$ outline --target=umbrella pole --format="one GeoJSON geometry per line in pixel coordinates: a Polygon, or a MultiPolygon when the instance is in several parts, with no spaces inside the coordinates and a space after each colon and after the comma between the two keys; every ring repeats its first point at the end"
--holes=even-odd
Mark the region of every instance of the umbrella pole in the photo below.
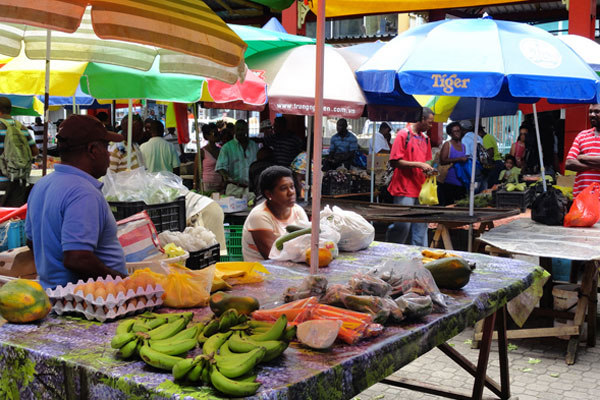
{"type": "Polygon", "coordinates": [[[132,105],[132,99],[128,99],[128,111],[127,144],[127,169],[130,170],[131,168],[131,153],[133,148],[132,141],[132,128],[133,124],[132,105]]]}
{"type": "Polygon", "coordinates": [[[375,155],[375,145],[376,127],[376,123],[373,123],[373,128],[371,146],[371,164],[372,162],[371,169],[371,188],[370,202],[373,203],[374,199],[374,187],[375,155]]]}
{"type": "Polygon", "coordinates": [[[200,132],[198,118],[199,113],[198,108],[198,103],[194,103],[193,106],[194,121],[196,133],[196,149],[198,158],[197,175],[197,181],[193,183],[195,183],[196,187],[199,192],[203,192],[202,183],[202,163],[200,155],[201,148],[200,147],[200,132]]]}
{"type": "Polygon", "coordinates": [[[116,123],[116,101],[114,100],[112,100],[111,107],[111,124],[115,131],[116,131],[117,128],[116,123]]]}
{"type": "Polygon", "coordinates": [[[49,97],[50,75],[50,66],[51,44],[51,30],[47,29],[46,46],[45,74],[45,83],[44,106],[44,127],[42,149],[42,155],[43,159],[42,164],[42,175],[45,176],[47,172],[48,129],[49,113],[49,97]]]}
{"type": "Polygon", "coordinates": [[[323,115],[323,98],[324,76],[324,52],[325,30],[325,0],[320,0],[318,4],[317,23],[316,66],[315,105],[315,134],[313,146],[314,162],[312,188],[312,224],[311,243],[310,274],[316,274],[318,266],[319,231],[320,223],[321,178],[322,178],[321,166],[322,162],[322,137],[323,115]]]}
{"type": "Polygon", "coordinates": [[[536,133],[537,144],[539,156],[540,168],[540,172],[542,180],[543,186],[543,191],[546,192],[547,190],[547,186],[545,176],[545,168],[543,160],[543,156],[541,142],[539,127],[538,121],[538,117],[536,107],[536,103],[532,104],[533,108],[534,121],[535,125],[536,133]]]}
{"type": "MultiPolygon", "coordinates": [[[[474,203],[475,181],[476,170],[477,154],[477,146],[478,142],[477,139],[479,128],[480,111],[481,103],[481,98],[478,97],[476,101],[476,115],[474,131],[473,146],[473,151],[471,171],[471,177],[469,197],[469,216],[474,216],[474,203]]],[[[469,224],[468,239],[468,251],[471,252],[473,243],[472,244],[473,234],[473,224],[469,224]]]]}
{"type": "Polygon", "coordinates": [[[309,122],[307,142],[306,166],[305,177],[305,185],[304,201],[308,203],[309,191],[309,187],[311,168],[310,168],[312,164],[310,154],[311,156],[311,149],[310,149],[312,142],[312,137],[314,133],[314,117],[309,116],[308,119],[309,122]]]}

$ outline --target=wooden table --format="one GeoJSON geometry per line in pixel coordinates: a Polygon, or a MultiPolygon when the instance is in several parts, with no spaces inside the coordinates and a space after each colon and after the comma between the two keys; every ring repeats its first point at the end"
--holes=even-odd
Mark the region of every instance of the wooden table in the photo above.
{"type": "MultiPolygon", "coordinates": [[[[560,226],[547,226],[528,219],[519,219],[489,231],[481,236],[481,240],[489,245],[485,248],[493,255],[508,255],[519,254],[540,257],[540,265],[552,274],[552,258],[585,261],[581,282],[580,293],[575,312],[557,311],[552,310],[552,282],[547,283],[544,288],[544,294],[540,302],[542,307],[534,310],[534,315],[554,317],[573,320],[575,324],[557,327],[516,330],[508,331],[508,338],[530,338],[560,336],[570,336],[567,348],[566,364],[575,364],[579,342],[583,331],[583,324],[587,319],[587,345],[594,348],[596,341],[596,327],[598,270],[600,263],[600,224],[590,228],[567,228],[560,226]]],[[[577,283],[577,274],[572,271],[571,280],[577,283]]],[[[476,341],[483,336],[477,331],[475,335],[476,341]]]]}
{"type": "MultiPolygon", "coordinates": [[[[408,206],[355,201],[328,196],[323,196],[321,201],[323,205],[337,206],[343,209],[356,212],[369,221],[386,223],[405,222],[438,223],[430,247],[435,248],[443,246],[446,250],[453,250],[453,246],[450,234],[450,229],[455,229],[462,226],[479,223],[476,233],[480,234],[492,228],[494,221],[520,214],[520,209],[476,208],[473,216],[469,216],[468,208],[459,207],[425,206],[420,205],[408,206]]],[[[311,212],[310,203],[304,207],[309,216],[311,212]]]]}
{"type": "MultiPolygon", "coordinates": [[[[468,285],[461,291],[449,292],[447,312],[428,315],[422,320],[387,326],[380,336],[360,341],[355,345],[336,344],[330,351],[311,351],[294,342],[281,358],[258,368],[258,381],[262,383],[255,399],[350,399],[378,381],[439,394],[449,394],[432,387],[406,380],[394,381],[386,379],[390,374],[437,346],[475,377],[472,392],[465,395],[452,394],[453,398],[468,398],[481,399],[484,387],[488,387],[498,398],[508,399],[510,395],[506,341],[503,335],[505,324],[505,304],[538,280],[542,269],[526,262],[477,254],[463,254],[466,258],[477,263],[477,268],[468,285]],[[444,343],[480,319],[486,319],[484,335],[477,365],[473,364],[444,343]],[[496,322],[500,333],[500,383],[496,383],[486,375],[493,327],[496,322]]],[[[37,324],[6,324],[0,327],[0,366],[3,378],[0,382],[0,394],[14,382],[22,398],[36,398],[36,393],[47,399],[123,399],[127,398],[182,399],[186,394],[196,399],[218,399],[222,397],[210,387],[184,387],[174,383],[170,374],[150,368],[141,361],[124,361],[117,358],[109,343],[114,334],[117,322],[103,324],[52,315],[37,324]]],[[[375,242],[368,249],[354,253],[342,253],[329,267],[320,270],[332,284],[345,283],[354,274],[386,260],[418,256],[420,249],[410,246],[375,242]]],[[[271,272],[263,283],[234,287],[232,293],[250,295],[259,299],[262,307],[268,308],[281,304],[282,294],[289,285],[297,285],[308,272],[307,265],[266,261],[265,265],[271,272]]],[[[210,315],[209,308],[193,309],[197,319],[210,315]]]]}

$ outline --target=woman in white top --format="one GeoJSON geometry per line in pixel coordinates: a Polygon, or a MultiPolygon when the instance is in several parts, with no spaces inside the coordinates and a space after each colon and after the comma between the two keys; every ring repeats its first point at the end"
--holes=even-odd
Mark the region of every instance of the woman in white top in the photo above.
{"type": "Polygon", "coordinates": [[[308,221],[306,213],[296,202],[296,195],[293,177],[291,171],[287,168],[279,166],[274,166],[268,168],[261,173],[260,180],[260,190],[266,200],[255,207],[250,213],[243,226],[242,247],[244,261],[261,261],[268,258],[272,245],[278,238],[286,233],[285,227],[291,224],[295,224],[300,221],[308,221]]]}

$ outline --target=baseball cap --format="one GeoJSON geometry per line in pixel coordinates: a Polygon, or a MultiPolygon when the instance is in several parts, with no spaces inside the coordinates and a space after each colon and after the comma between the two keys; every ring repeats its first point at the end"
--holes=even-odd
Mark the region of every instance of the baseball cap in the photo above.
{"type": "Polygon", "coordinates": [[[63,148],[74,147],[101,140],[116,142],[120,142],[124,140],[123,136],[113,132],[109,132],[105,127],[100,120],[92,116],[86,115],[71,115],[61,123],[57,136],[59,147],[63,148]]]}
{"type": "Polygon", "coordinates": [[[473,125],[472,121],[468,120],[463,120],[459,123],[461,127],[461,128],[468,131],[472,131],[473,129],[473,125]]]}
{"type": "Polygon", "coordinates": [[[262,120],[260,124],[260,130],[268,129],[272,128],[272,125],[270,120],[262,120]]]}

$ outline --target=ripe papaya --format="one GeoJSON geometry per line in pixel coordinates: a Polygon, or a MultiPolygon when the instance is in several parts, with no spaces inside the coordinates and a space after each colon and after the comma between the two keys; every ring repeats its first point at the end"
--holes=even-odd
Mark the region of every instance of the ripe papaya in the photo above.
{"type": "Polygon", "coordinates": [[[444,258],[429,262],[424,265],[432,274],[437,286],[444,289],[457,290],[462,288],[469,282],[470,276],[476,265],[471,264],[462,258],[458,257],[451,257],[449,258],[444,258]]]}
{"type": "Polygon", "coordinates": [[[211,295],[209,303],[211,309],[215,315],[219,316],[229,309],[236,309],[239,314],[249,315],[254,311],[259,309],[259,303],[256,298],[249,296],[236,296],[220,291],[211,295]]]}
{"type": "Polygon", "coordinates": [[[36,321],[45,317],[51,310],[51,303],[46,293],[39,283],[31,280],[22,279],[18,279],[9,282],[0,288],[0,315],[8,321],[14,323],[26,323],[36,321]]]}
{"type": "MultiPolygon", "coordinates": [[[[326,267],[330,264],[333,259],[333,256],[330,250],[326,248],[319,248],[318,255],[318,266],[321,267],[326,267]]],[[[305,262],[310,265],[311,252],[310,248],[306,250],[305,257],[305,262]]]]}

